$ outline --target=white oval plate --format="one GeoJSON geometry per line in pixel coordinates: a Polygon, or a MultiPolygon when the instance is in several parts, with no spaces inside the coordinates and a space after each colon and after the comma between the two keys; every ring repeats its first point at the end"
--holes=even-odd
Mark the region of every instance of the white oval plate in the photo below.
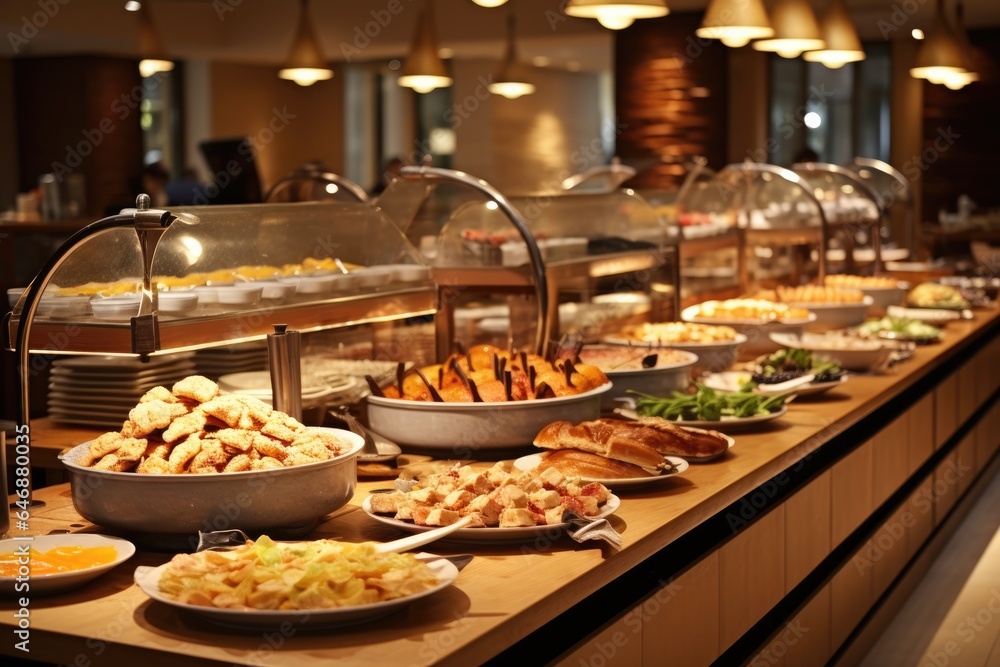
{"type": "Polygon", "coordinates": [[[299,627],[331,627],[371,620],[388,614],[419,599],[433,594],[451,585],[457,578],[459,570],[451,561],[441,558],[432,560],[428,558],[427,564],[438,577],[439,583],[431,588],[413,595],[371,604],[327,609],[301,610],[267,610],[216,608],[185,603],[169,598],[159,591],[159,580],[169,563],[156,567],[141,566],[136,569],[134,577],[136,585],[152,599],[223,625],[254,629],[276,628],[285,623],[292,623],[299,627]]]}
{"type": "MultiPolygon", "coordinates": [[[[118,555],[112,562],[87,568],[58,573],[30,575],[30,590],[31,594],[63,592],[82,585],[119,565],[135,553],[135,546],[130,542],[120,538],[88,533],[66,533],[62,534],[36,536],[30,541],[9,539],[0,541],[0,553],[14,553],[20,547],[26,545],[40,552],[45,552],[58,547],[71,546],[94,547],[113,546],[118,555]]],[[[0,577],[0,591],[7,595],[16,594],[14,587],[17,577],[0,577]]]]}
{"type": "MultiPolygon", "coordinates": [[[[444,542],[480,543],[487,542],[509,543],[531,541],[547,535],[552,528],[564,530],[570,524],[565,523],[525,527],[499,528],[461,528],[441,539],[444,542]]],[[[362,504],[363,511],[376,521],[409,533],[419,533],[436,529],[436,526],[423,526],[371,512],[370,496],[365,498],[362,504]]],[[[614,513],[620,507],[620,499],[612,494],[596,516],[584,518],[591,519],[604,518],[614,513]]]]}
{"type": "MultiPolygon", "coordinates": [[[[785,414],[788,409],[786,404],[778,410],[769,414],[743,418],[733,417],[727,417],[721,420],[667,420],[674,424],[685,428],[693,427],[711,430],[737,430],[779,418],[785,414]]],[[[638,419],[638,414],[634,408],[616,408],[613,412],[630,419],[638,419]]]]}
{"type": "MultiPolygon", "coordinates": [[[[705,375],[698,379],[698,383],[719,391],[737,391],[740,387],[751,379],[751,373],[740,371],[724,371],[726,372],[710,373],[705,375]]],[[[813,382],[796,387],[789,391],[800,397],[818,394],[828,391],[847,381],[848,377],[845,373],[839,380],[824,382],[813,382]]],[[[764,391],[759,393],[764,394],[773,393],[764,391]]]]}
{"type": "MultiPolygon", "coordinates": [[[[689,466],[688,461],[682,458],[671,456],[663,457],[674,467],[658,475],[641,478],[622,478],[600,479],[585,477],[580,478],[583,483],[597,482],[614,489],[626,489],[645,486],[653,483],[657,483],[684,472],[689,466]]],[[[537,467],[541,462],[545,452],[540,452],[521,457],[513,461],[513,466],[519,470],[526,471],[537,467]]]]}

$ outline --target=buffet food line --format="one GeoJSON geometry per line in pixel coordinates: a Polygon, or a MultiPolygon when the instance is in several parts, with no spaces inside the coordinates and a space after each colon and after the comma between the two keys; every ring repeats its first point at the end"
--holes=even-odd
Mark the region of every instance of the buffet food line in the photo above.
{"type": "MultiPolygon", "coordinates": [[[[466,538],[459,542],[443,540],[425,548],[446,558],[471,554],[451,586],[394,608],[390,614],[365,621],[315,612],[295,612],[290,617],[250,611],[240,619],[206,619],[195,610],[176,607],[150,598],[134,581],[136,566],[158,567],[171,560],[171,554],[142,548],[121,565],[76,589],[31,597],[31,658],[70,664],[168,664],[178,659],[235,664],[320,664],[335,660],[348,664],[475,664],[516,655],[553,659],[598,628],[599,621],[578,612],[603,594],[642,602],[644,595],[662,590],[655,582],[670,582],[702,554],[684,540],[706,523],[725,521],[724,513],[808,461],[827,456],[831,461],[851,450],[841,436],[872,422],[882,424],[894,414],[887,407],[922,385],[926,391],[951,371],[985,384],[972,394],[995,416],[995,379],[976,374],[987,366],[983,355],[996,360],[997,312],[980,310],[975,320],[952,323],[938,345],[916,349],[911,359],[886,373],[855,376],[829,401],[792,403],[781,419],[748,432],[734,432],[732,449],[721,459],[688,467],[683,474],[646,487],[616,489],[621,504],[606,519],[623,540],[620,552],[598,541],[574,542],[558,529],[545,529],[510,544],[466,538]],[[643,573],[650,562],[662,563],[666,554],[673,558],[677,569],[645,572],[654,583],[648,590],[615,591],[618,578],[643,573]],[[573,619],[580,631],[571,636],[548,636],[546,643],[531,635],[559,617],[573,619]],[[843,450],[837,454],[824,450],[828,445],[843,450]],[[683,543],[685,552],[670,551],[683,543]]],[[[351,499],[307,536],[311,539],[328,538],[346,542],[386,542],[405,535],[398,527],[379,522],[362,509],[370,493],[388,487],[384,481],[360,481],[351,499]]],[[[76,512],[68,484],[36,490],[46,505],[32,512],[33,534],[107,532],[90,524],[76,512]]],[[[745,604],[745,592],[719,590],[719,604],[745,604]]],[[[669,618],[682,618],[690,601],[682,587],[669,618]]],[[[995,436],[979,462],[979,471],[987,468],[996,449],[995,436]]],[[[715,544],[699,544],[699,549],[713,558],[732,533],[715,544]]],[[[686,655],[686,637],[675,630],[673,644],[679,655],[686,655]]],[[[629,651],[651,642],[657,620],[652,618],[648,631],[629,651]]],[[[2,650],[6,655],[23,656],[8,642],[2,650]]],[[[0,608],[13,613],[16,605],[8,597],[0,608]]],[[[767,570],[754,575],[766,579],[782,574],[767,570]]],[[[10,627],[17,621],[7,612],[2,623],[10,627]]],[[[145,502],[139,493],[132,502],[145,502]]]]}

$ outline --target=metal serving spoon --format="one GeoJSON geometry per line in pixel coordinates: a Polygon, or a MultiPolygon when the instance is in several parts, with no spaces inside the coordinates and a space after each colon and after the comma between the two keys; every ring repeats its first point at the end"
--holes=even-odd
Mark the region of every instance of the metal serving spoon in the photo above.
{"type": "Polygon", "coordinates": [[[380,462],[395,461],[402,453],[401,448],[395,443],[368,429],[357,420],[344,405],[330,411],[331,416],[344,422],[352,432],[356,433],[364,439],[364,445],[358,456],[359,460],[365,462],[380,462]]]}

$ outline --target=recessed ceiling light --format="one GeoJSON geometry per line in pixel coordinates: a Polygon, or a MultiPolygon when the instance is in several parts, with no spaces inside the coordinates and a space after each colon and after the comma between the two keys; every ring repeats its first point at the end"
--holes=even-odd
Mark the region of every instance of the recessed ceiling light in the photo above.
{"type": "Polygon", "coordinates": [[[125,3],[124,7],[126,11],[133,12],[138,11],[141,7],[141,3],[135,0],[130,0],[125,3]]]}
{"type": "Polygon", "coordinates": [[[914,28],[911,32],[912,37],[917,40],[923,40],[925,36],[923,31],[918,28],[914,28]]]}

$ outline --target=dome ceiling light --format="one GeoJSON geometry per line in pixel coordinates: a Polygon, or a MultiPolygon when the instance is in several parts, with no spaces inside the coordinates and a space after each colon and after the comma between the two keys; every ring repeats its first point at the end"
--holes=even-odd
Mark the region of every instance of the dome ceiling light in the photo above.
{"type": "Polygon", "coordinates": [[[848,12],[845,0],[832,0],[830,5],[820,24],[821,36],[826,44],[825,48],[812,51],[806,51],[803,55],[804,59],[811,62],[819,62],[831,69],[837,69],[848,63],[864,60],[866,56],[857,32],[848,12]]]}
{"type": "Polygon", "coordinates": [[[566,15],[581,18],[590,18],[595,19],[606,28],[614,30],[620,30],[628,27],[637,19],[662,17],[668,14],[669,10],[664,0],[569,0],[563,10],[566,15]]]}
{"type": "Polygon", "coordinates": [[[131,10],[126,7],[126,11],[137,11],[139,20],[138,32],[139,40],[139,51],[141,58],[139,65],[140,76],[148,77],[160,72],[173,71],[175,64],[167,54],[165,47],[154,26],[148,6],[149,2],[145,2],[131,10]]]}
{"type": "Polygon", "coordinates": [[[949,25],[944,11],[943,0],[937,0],[937,14],[918,50],[914,67],[909,70],[911,76],[929,81],[936,84],[943,84],[948,77],[966,72],[966,61],[959,43],[949,25]]]}
{"type": "Polygon", "coordinates": [[[284,67],[279,71],[278,76],[283,79],[290,80],[301,86],[309,86],[321,80],[327,80],[333,77],[333,70],[328,67],[309,18],[307,0],[301,0],[299,21],[296,35],[284,67]]]}
{"type": "Polygon", "coordinates": [[[445,64],[440,56],[433,28],[433,3],[429,0],[419,16],[412,45],[401,75],[397,82],[401,86],[410,88],[419,93],[428,93],[435,89],[452,85],[453,81],[449,75],[445,64]]]}
{"type": "Polygon", "coordinates": [[[700,26],[696,31],[696,36],[707,39],[718,39],[726,46],[736,48],[744,46],[753,39],[761,39],[773,36],[774,32],[771,22],[761,0],[711,0],[709,4],[700,26]]]}
{"type": "Polygon", "coordinates": [[[518,61],[516,49],[515,22],[514,14],[510,13],[507,20],[507,39],[505,53],[499,70],[493,81],[488,85],[488,89],[491,93],[511,99],[534,93],[537,87],[528,80],[527,71],[528,67],[518,61]]]}
{"type": "Polygon", "coordinates": [[[761,51],[774,52],[784,58],[794,58],[806,51],[823,49],[826,45],[821,36],[819,26],[812,8],[806,0],[777,0],[771,15],[774,35],[770,38],[751,43],[753,49],[761,51]]]}

